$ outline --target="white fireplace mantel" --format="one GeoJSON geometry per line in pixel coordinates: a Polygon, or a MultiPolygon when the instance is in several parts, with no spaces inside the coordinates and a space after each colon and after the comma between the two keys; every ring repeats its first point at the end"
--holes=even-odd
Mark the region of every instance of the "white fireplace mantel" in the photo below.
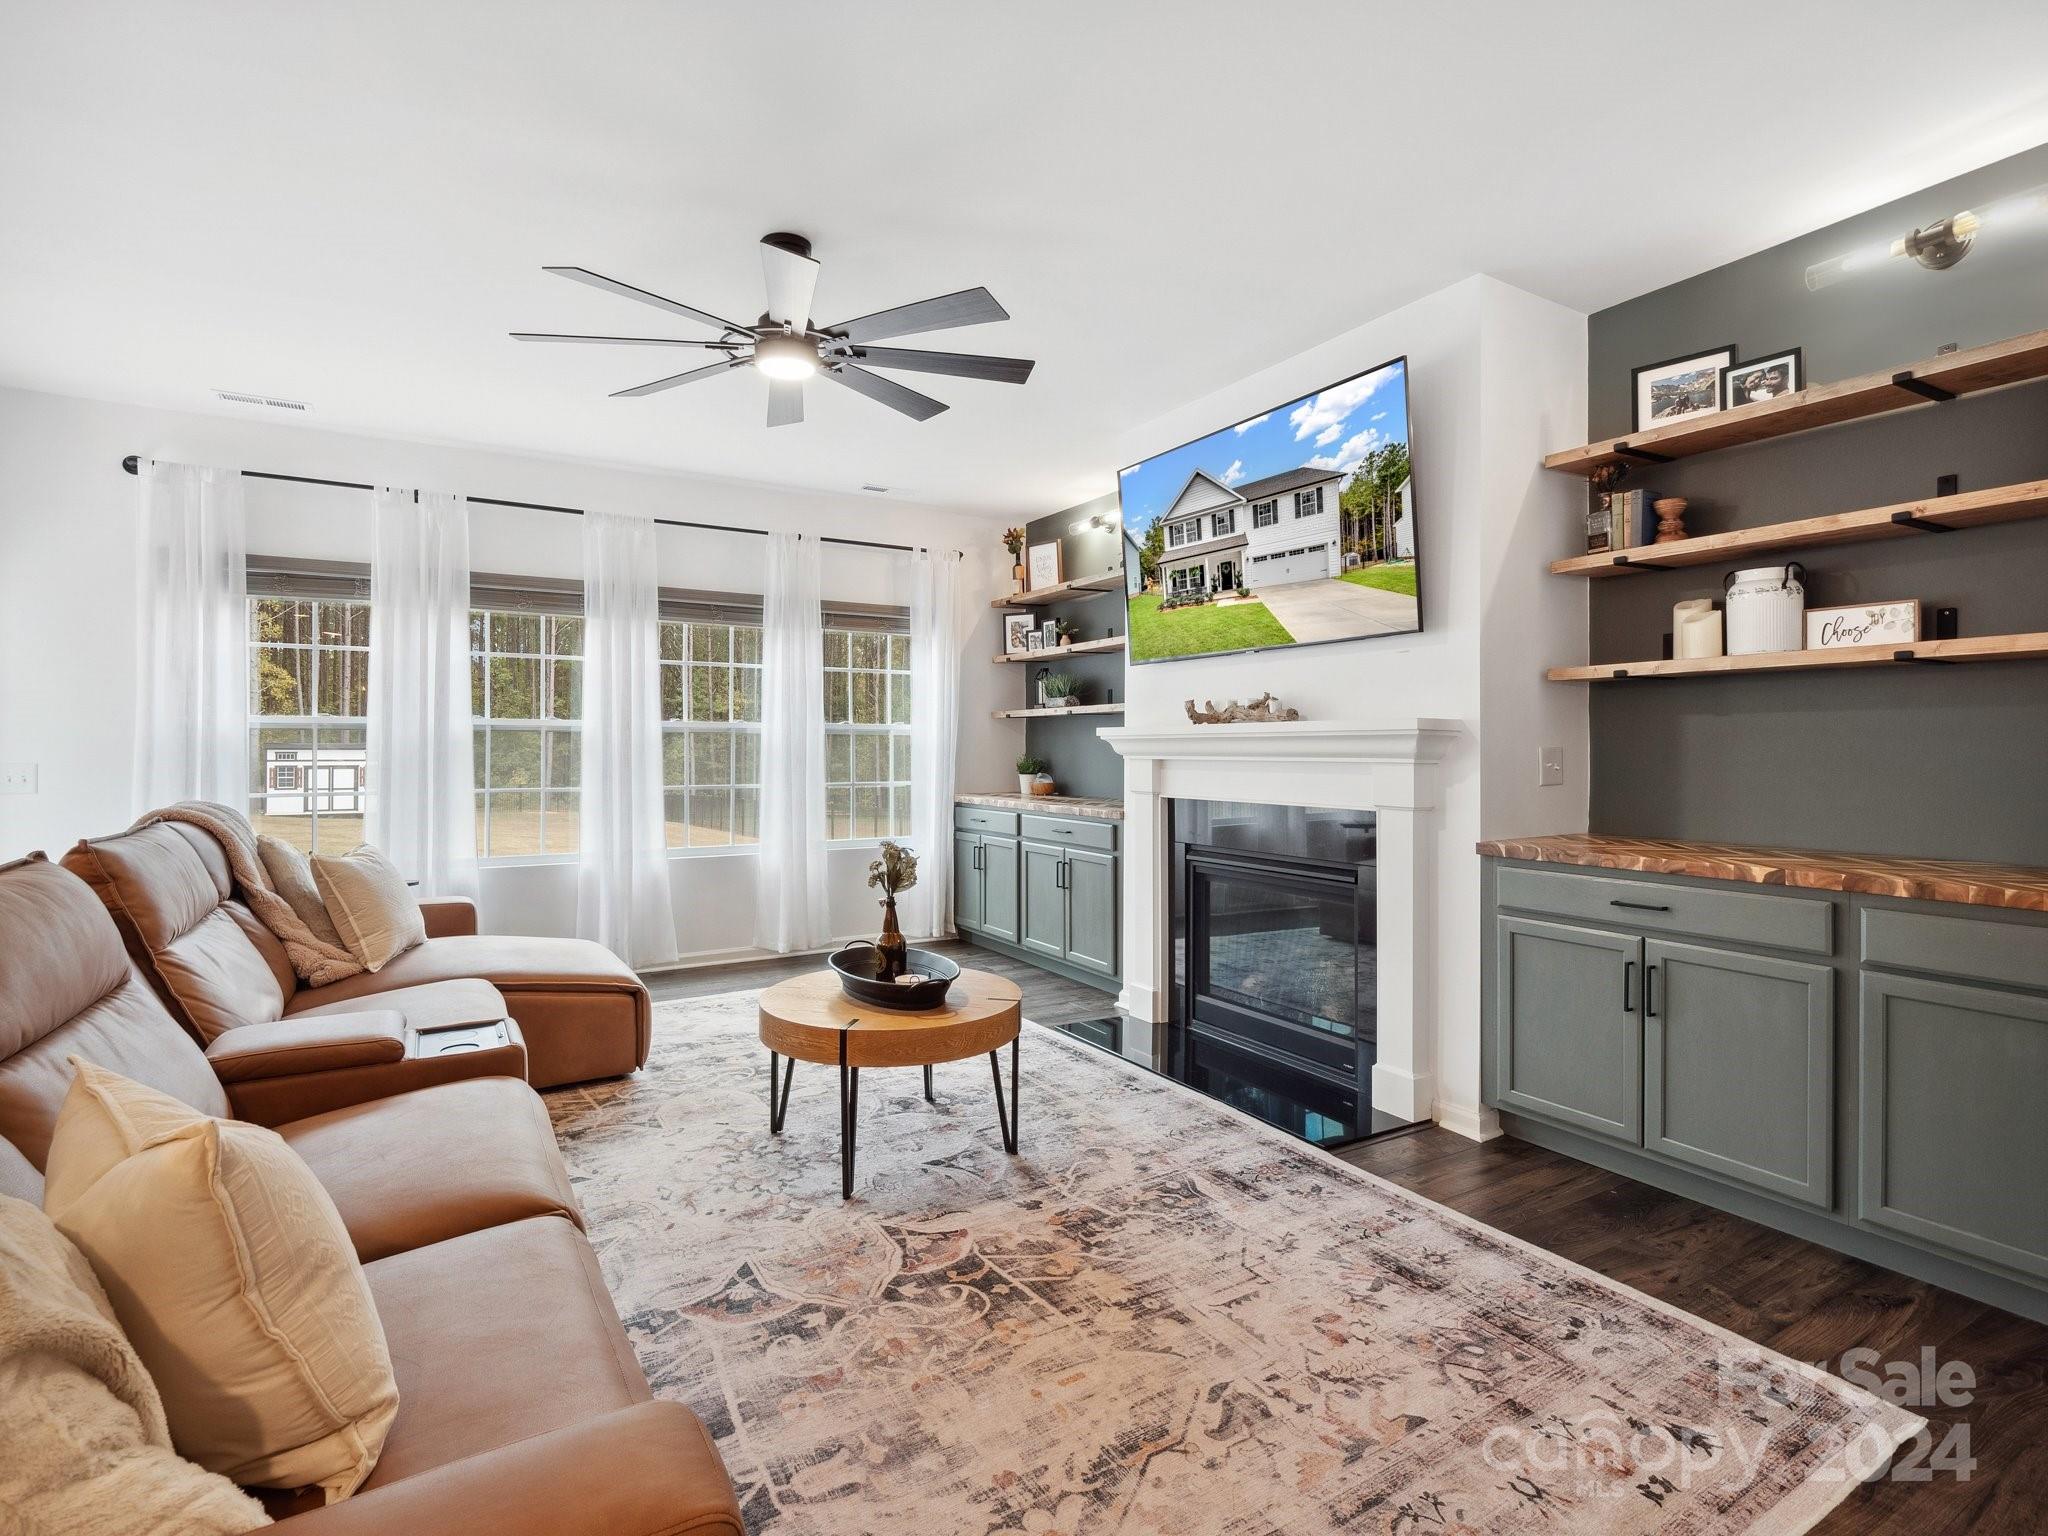
{"type": "Polygon", "coordinates": [[[1441,795],[1440,762],[1464,728],[1452,719],[1406,718],[1370,723],[1307,721],[1193,726],[1108,728],[1097,732],[1125,761],[1123,950],[1124,984],[1119,1006],[1147,1021],[1164,1021],[1171,991],[1168,801],[1185,798],[1373,811],[1377,826],[1378,941],[1377,1054],[1372,1083],[1373,1107],[1411,1120],[1429,1119],[1433,1112],[1437,1025],[1435,999],[1434,859],[1427,851],[1441,795]]]}

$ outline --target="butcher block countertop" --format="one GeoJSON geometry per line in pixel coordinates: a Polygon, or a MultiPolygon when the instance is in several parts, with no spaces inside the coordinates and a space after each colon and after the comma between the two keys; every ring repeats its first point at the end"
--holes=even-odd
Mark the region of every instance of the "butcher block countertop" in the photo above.
{"type": "Polygon", "coordinates": [[[1123,803],[1120,799],[1053,795],[1026,795],[1013,792],[992,793],[958,793],[955,797],[956,804],[991,809],[1119,822],[1123,819],[1123,803]]]}
{"type": "Polygon", "coordinates": [[[1795,888],[2048,912],[2048,869],[2027,866],[1752,847],[1713,843],[1577,834],[1481,841],[1476,848],[1483,857],[1645,872],[1795,888]]]}

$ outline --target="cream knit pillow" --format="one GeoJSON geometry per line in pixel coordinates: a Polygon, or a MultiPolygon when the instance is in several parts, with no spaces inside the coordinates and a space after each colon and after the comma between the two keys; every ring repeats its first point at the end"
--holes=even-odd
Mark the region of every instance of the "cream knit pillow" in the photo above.
{"type": "Polygon", "coordinates": [[[398,869],[376,849],[365,843],[345,856],[313,855],[310,862],[319,894],[344,944],[367,971],[376,972],[397,955],[426,940],[424,921],[419,905],[398,869]]]}
{"type": "Polygon", "coordinates": [[[184,1457],[247,1486],[323,1487],[330,1502],[354,1491],[373,1468],[397,1408],[398,1394],[384,1336],[362,1268],[334,1204],[305,1165],[272,1130],[198,1114],[165,1095],[73,1057],[75,1076],[56,1124],[48,1162],[46,1212],[91,1263],[125,1332],[160,1391],[173,1442],[184,1457]],[[115,1145],[125,1156],[95,1173],[115,1145]]]}
{"type": "Polygon", "coordinates": [[[273,887],[316,938],[337,948],[346,948],[320,896],[307,854],[295,846],[268,834],[260,834],[256,841],[260,859],[273,887]]]}

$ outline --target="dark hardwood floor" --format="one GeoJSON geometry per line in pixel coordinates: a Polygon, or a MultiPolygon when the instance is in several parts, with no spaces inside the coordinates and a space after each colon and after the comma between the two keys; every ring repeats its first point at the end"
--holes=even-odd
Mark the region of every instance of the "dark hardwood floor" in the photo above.
{"type": "MultiPolygon", "coordinates": [[[[1916,1404],[1930,1423],[1930,1442],[1901,1452],[1892,1476],[1860,1488],[1815,1529],[1823,1536],[2041,1536],[2048,1531],[2048,1327],[1508,1137],[1483,1145],[1429,1126],[1339,1153],[1361,1168],[1773,1349],[1841,1373],[1849,1350],[1874,1350],[1877,1375],[1892,1361],[1918,1363],[1925,1348],[1940,1362],[1961,1361],[1976,1378],[1971,1401],[1964,1405],[1916,1404]],[[1945,1443],[1976,1463],[1965,1478],[1930,1454],[1945,1443]],[[1925,1477],[1896,1473],[1902,1463],[1916,1463],[1925,1477]]],[[[1104,1017],[1116,1011],[1109,995],[969,944],[939,946],[961,962],[1009,976],[1023,987],[1025,1015],[1045,1024],[1104,1017]]],[[[814,956],[670,972],[647,979],[657,1001],[763,987],[819,964],[814,956]]]]}

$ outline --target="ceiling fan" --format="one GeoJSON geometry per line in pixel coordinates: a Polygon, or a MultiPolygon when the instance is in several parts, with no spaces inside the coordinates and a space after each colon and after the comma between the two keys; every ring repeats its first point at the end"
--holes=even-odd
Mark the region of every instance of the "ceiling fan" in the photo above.
{"type": "Polygon", "coordinates": [[[520,341],[690,348],[711,352],[715,361],[615,393],[613,397],[642,397],[752,364],[768,381],[767,424],[772,427],[803,421],[803,380],[818,374],[922,422],[949,408],[942,402],[873,372],[871,368],[899,369],[1022,384],[1033,370],[1032,360],[873,346],[868,343],[887,338],[1004,320],[1010,316],[983,286],[824,326],[812,326],[810,310],[820,264],[810,256],[810,242],[802,236],[781,232],[768,234],[761,243],[769,307],[754,325],[744,325],[580,267],[551,265],[543,270],[689,318],[721,332],[717,340],[514,332],[520,341]]]}

